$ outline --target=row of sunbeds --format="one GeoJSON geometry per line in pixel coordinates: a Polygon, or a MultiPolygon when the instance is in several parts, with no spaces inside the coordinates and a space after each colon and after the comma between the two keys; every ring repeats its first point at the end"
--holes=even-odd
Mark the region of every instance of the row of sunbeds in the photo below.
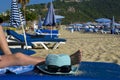
{"type": "MultiPolygon", "coordinates": [[[[60,44],[65,44],[66,40],[67,39],[61,38],[59,38],[58,35],[58,31],[56,30],[55,32],[55,29],[52,33],[56,34],[57,35],[52,35],[51,37],[51,33],[50,30],[48,33],[47,31],[42,33],[46,34],[50,34],[50,35],[36,34],[30,34],[26,33],[26,37],[28,46],[32,46],[30,47],[37,46],[38,44],[42,45],[47,51],[49,49],[47,45],[45,44],[50,43],[54,43],[53,48],[54,49],[58,48],[60,44]]],[[[25,42],[23,34],[20,34],[12,30],[8,30],[6,31],[8,36],[7,35],[7,40],[10,40],[8,41],[13,40],[13,39],[10,38],[13,37],[14,39],[15,40],[11,42],[8,42],[8,44],[12,44],[13,42],[13,45],[17,45],[21,44],[22,49],[25,45],[25,42]]]]}

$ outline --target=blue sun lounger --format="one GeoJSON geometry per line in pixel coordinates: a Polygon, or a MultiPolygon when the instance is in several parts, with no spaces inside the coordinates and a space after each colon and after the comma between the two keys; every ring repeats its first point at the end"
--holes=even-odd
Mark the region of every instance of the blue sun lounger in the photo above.
{"type": "MultiPolygon", "coordinates": [[[[59,38],[50,38],[48,37],[44,38],[44,37],[40,35],[36,35],[30,36],[32,35],[26,35],[28,45],[30,46],[34,46],[32,45],[37,46],[37,44],[41,44],[47,51],[48,49],[48,47],[44,44],[49,43],[55,43],[53,47],[53,49],[55,49],[61,44],[65,44],[66,40],[67,39],[59,38]]],[[[7,34],[14,37],[16,39],[20,42],[24,42],[24,36],[21,34],[19,34],[12,30],[7,30],[7,34]]]]}
{"type": "MultiPolygon", "coordinates": [[[[32,55],[36,53],[34,50],[27,49],[17,48],[10,48],[11,51],[14,55],[16,52],[20,52],[26,55],[32,55]]],[[[3,53],[0,49],[0,55],[3,55],[3,53]]]]}
{"type": "Polygon", "coordinates": [[[59,34],[58,30],[54,30],[42,29],[38,29],[33,33],[35,34],[30,34],[26,33],[26,35],[31,36],[35,36],[43,38],[58,38],[60,34],[59,34]]]}
{"type": "Polygon", "coordinates": [[[39,71],[35,71],[37,70],[35,69],[31,71],[26,72],[19,74],[16,75],[16,74],[11,73],[1,74],[0,77],[1,80],[120,80],[120,65],[113,63],[97,62],[82,62],[80,63],[79,74],[77,75],[51,75],[43,74],[43,73],[39,71]]]}
{"type": "Polygon", "coordinates": [[[60,35],[58,30],[53,30],[43,29],[39,29],[35,31],[36,34],[41,35],[50,35],[48,36],[52,35],[53,37],[57,37],[57,39],[59,35],[60,35]]]}

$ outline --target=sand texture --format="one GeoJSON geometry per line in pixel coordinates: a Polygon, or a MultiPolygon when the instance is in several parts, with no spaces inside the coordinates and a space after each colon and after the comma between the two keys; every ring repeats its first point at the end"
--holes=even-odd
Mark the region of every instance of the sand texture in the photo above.
{"type": "MultiPolygon", "coordinates": [[[[32,49],[36,51],[36,54],[32,55],[34,56],[38,56],[45,57],[49,54],[53,54],[52,53],[56,54],[65,53],[70,55],[79,49],[81,49],[83,53],[82,54],[82,61],[86,61],[99,62],[111,62],[115,63],[120,64],[120,35],[107,34],[95,33],[89,33],[79,32],[75,32],[71,33],[70,31],[66,30],[63,28],[61,28],[60,33],[62,35],[58,36],[61,38],[65,38],[67,40],[66,44],[64,44],[60,45],[58,49],[54,49],[46,50],[41,46],[39,48],[35,49],[32,49]]],[[[52,49],[52,45],[48,45],[50,49],[51,47],[52,49]]]]}

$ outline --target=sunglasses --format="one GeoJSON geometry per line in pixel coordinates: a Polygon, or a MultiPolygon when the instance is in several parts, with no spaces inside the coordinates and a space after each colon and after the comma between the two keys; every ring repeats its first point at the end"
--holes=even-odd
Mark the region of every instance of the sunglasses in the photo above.
{"type": "Polygon", "coordinates": [[[55,72],[53,73],[58,72],[67,73],[71,71],[71,66],[69,65],[62,66],[60,67],[53,65],[48,65],[47,67],[47,71],[51,72],[55,72]]]}

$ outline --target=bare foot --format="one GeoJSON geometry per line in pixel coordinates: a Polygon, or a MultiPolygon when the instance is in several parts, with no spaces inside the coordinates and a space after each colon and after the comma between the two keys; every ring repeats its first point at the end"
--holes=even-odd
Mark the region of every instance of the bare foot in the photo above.
{"type": "Polygon", "coordinates": [[[71,61],[71,65],[78,65],[81,61],[82,56],[82,52],[83,51],[79,50],[74,53],[75,54],[70,55],[71,61]]]}

